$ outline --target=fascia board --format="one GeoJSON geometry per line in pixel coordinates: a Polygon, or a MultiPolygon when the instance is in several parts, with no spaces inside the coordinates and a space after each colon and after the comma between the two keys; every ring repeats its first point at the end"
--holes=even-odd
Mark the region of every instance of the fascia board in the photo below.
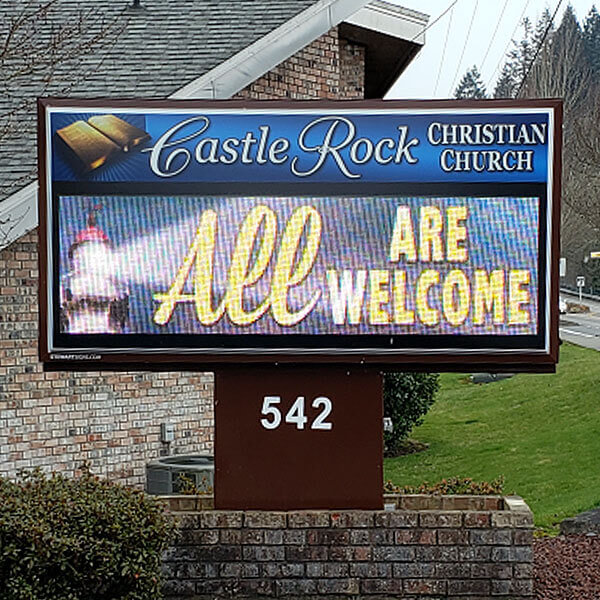
{"type": "Polygon", "coordinates": [[[364,7],[369,0],[321,0],[310,7],[207,73],[188,84],[169,97],[173,99],[225,99],[229,98],[322,35],[364,7]]]}
{"type": "Polygon", "coordinates": [[[38,205],[37,201],[38,183],[36,181],[23,188],[0,203],[0,250],[6,247],[16,240],[35,228],[38,224],[38,205]]]}
{"type": "Polygon", "coordinates": [[[345,19],[346,23],[412,42],[419,45],[425,45],[425,29],[429,19],[428,15],[379,0],[374,0],[366,6],[345,19]]]}

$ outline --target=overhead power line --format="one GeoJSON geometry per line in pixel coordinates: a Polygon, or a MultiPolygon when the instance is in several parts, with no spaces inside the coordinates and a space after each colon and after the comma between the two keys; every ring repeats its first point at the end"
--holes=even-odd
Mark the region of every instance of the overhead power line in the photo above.
{"type": "Polygon", "coordinates": [[[454,9],[452,8],[449,19],[447,30],[440,62],[435,84],[434,93],[434,97],[437,93],[437,91],[442,69],[444,63],[447,46],[453,18],[454,9]]]}
{"type": "Polygon", "coordinates": [[[501,11],[496,23],[496,26],[493,33],[482,60],[479,71],[482,72],[484,65],[489,53],[499,28],[499,26],[503,18],[509,0],[505,0],[504,4],[501,11]]]}
{"type": "Polygon", "coordinates": [[[548,34],[552,26],[553,26],[554,20],[561,5],[564,0],[558,0],[556,7],[548,25],[539,43],[535,53],[532,59],[515,95],[515,99],[518,97],[525,83],[536,60],[538,55],[546,40],[548,34]]]}
{"type": "Polygon", "coordinates": [[[427,31],[441,19],[450,10],[457,4],[458,0],[453,0],[449,6],[432,22],[430,23],[412,38],[409,42],[413,42],[427,31]]]}
{"type": "Polygon", "coordinates": [[[473,24],[479,1],[480,0],[476,0],[474,6],[474,7],[468,29],[465,39],[460,57],[457,66],[455,73],[448,95],[450,95],[453,89],[461,67],[465,52],[471,32],[473,24]]]}
{"type": "Polygon", "coordinates": [[[523,17],[528,7],[530,0],[526,0],[524,7],[518,19],[506,45],[495,68],[486,85],[486,89],[489,89],[489,87],[494,78],[495,75],[506,56],[508,49],[514,38],[516,32],[520,24],[522,23],[523,17]]]}

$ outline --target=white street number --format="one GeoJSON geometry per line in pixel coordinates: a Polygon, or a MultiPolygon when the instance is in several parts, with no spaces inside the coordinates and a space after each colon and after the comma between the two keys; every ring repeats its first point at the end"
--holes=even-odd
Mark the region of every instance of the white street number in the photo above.
{"type": "MultiPolygon", "coordinates": [[[[280,426],[282,419],[282,414],[278,406],[281,402],[281,396],[264,396],[261,414],[265,416],[261,420],[261,424],[265,429],[272,430],[280,426]]],[[[332,403],[330,399],[324,396],[319,396],[313,400],[311,406],[316,409],[322,409],[310,425],[310,429],[317,430],[332,430],[332,423],[326,420],[330,414],[332,409],[332,403]]],[[[297,430],[303,430],[308,422],[308,418],[305,414],[305,397],[299,395],[288,411],[285,416],[285,422],[296,426],[297,430]]]]}
{"type": "Polygon", "coordinates": [[[277,396],[265,396],[263,401],[262,414],[272,416],[272,420],[270,420],[265,418],[261,419],[261,424],[267,429],[274,429],[278,427],[281,421],[281,412],[273,405],[279,403],[281,399],[277,396]]]}

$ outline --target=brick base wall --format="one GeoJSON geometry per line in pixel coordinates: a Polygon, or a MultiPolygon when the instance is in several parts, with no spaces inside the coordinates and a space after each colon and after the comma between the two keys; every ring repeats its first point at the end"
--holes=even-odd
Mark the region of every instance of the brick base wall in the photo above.
{"type": "MultiPolygon", "coordinates": [[[[277,512],[205,511],[182,513],[179,518],[179,538],[164,556],[165,598],[169,600],[243,597],[362,598],[468,597],[474,600],[486,598],[530,598],[533,592],[532,569],[533,519],[528,506],[519,498],[456,496],[443,497],[408,496],[387,498],[385,511],[307,511],[277,512]]],[[[175,508],[192,509],[207,505],[207,501],[188,498],[171,498],[170,505],[175,508]]]]}

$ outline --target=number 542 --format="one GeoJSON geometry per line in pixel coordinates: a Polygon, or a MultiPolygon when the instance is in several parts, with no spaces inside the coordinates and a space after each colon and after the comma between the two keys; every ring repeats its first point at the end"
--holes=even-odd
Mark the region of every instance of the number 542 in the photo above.
{"type": "MultiPolygon", "coordinates": [[[[281,396],[264,396],[261,414],[264,415],[260,422],[265,429],[272,430],[278,428],[282,421],[282,413],[280,409],[281,396]]],[[[317,409],[322,409],[310,425],[310,429],[317,430],[332,430],[332,423],[326,420],[332,409],[332,403],[330,399],[324,396],[318,396],[312,402],[311,407],[317,409]]],[[[308,419],[305,414],[305,396],[298,396],[294,403],[285,415],[284,419],[285,423],[295,424],[296,428],[300,430],[305,429],[308,419]]]]}

